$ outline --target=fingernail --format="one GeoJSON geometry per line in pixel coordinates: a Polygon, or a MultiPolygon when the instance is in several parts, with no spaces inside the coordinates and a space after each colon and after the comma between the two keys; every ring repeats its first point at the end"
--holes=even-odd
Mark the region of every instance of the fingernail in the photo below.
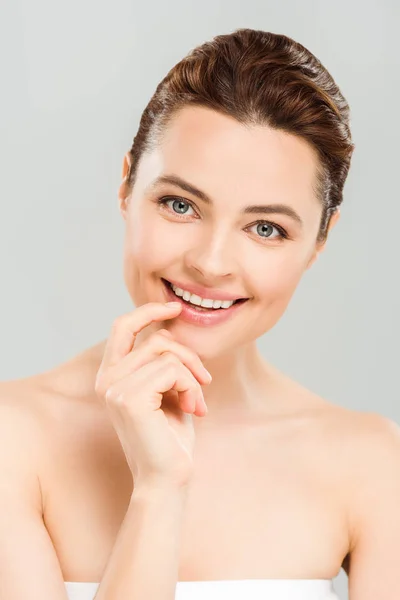
{"type": "Polygon", "coordinates": [[[212,381],[212,377],[210,373],[209,374],[208,370],[204,369],[205,374],[209,381],[210,382],[212,381]]]}
{"type": "Polygon", "coordinates": [[[168,302],[166,303],[165,304],[165,305],[172,308],[172,307],[174,308],[182,305],[178,302],[168,302]]]}

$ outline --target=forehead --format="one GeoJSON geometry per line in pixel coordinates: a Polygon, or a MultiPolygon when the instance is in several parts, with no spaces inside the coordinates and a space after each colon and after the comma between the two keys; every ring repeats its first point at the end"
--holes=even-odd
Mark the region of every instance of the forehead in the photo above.
{"type": "Polygon", "coordinates": [[[285,201],[292,204],[315,205],[315,194],[312,187],[315,183],[317,156],[315,150],[302,138],[265,126],[245,126],[233,118],[203,107],[185,107],[176,114],[166,128],[158,145],[144,161],[146,185],[158,176],[167,173],[174,173],[186,178],[212,195],[232,198],[232,195],[242,198],[243,204],[252,194],[252,200],[259,200],[275,202],[285,201]]]}

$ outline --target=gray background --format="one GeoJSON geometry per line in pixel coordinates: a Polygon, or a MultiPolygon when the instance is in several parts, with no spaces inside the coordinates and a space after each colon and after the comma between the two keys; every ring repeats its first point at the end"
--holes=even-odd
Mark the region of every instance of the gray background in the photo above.
{"type": "MultiPolygon", "coordinates": [[[[47,369],[107,336],[112,321],[118,314],[133,309],[122,280],[123,221],[118,211],[117,198],[123,155],[131,144],[142,111],[160,79],[190,49],[217,34],[226,33],[240,27],[252,27],[289,35],[309,48],[332,73],[350,104],[352,130],[356,148],[345,190],[342,217],[331,236],[326,251],[305,275],[282,320],[258,341],[265,357],[298,381],[332,401],[358,410],[379,412],[400,423],[398,375],[399,303],[398,246],[400,210],[398,195],[398,161],[400,69],[398,47],[399,9],[396,0],[355,2],[223,0],[210,2],[164,1],[137,3],[132,0],[56,2],[52,0],[2,0],[0,19],[1,86],[0,137],[0,258],[1,262],[0,379],[14,379],[47,369]]],[[[341,598],[346,599],[347,577],[342,570],[334,584],[341,598]]]]}

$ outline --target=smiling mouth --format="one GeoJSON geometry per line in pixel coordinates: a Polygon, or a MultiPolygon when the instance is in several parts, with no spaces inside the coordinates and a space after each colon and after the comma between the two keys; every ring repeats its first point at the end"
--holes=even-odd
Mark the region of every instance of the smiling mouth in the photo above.
{"type": "MultiPolygon", "coordinates": [[[[198,308],[205,308],[200,306],[192,304],[192,303],[186,300],[184,300],[182,296],[177,296],[173,290],[172,288],[172,284],[167,280],[163,278],[160,278],[163,282],[179,300],[191,306],[198,308]]],[[[232,306],[238,304],[240,304],[245,302],[250,298],[242,298],[234,301],[233,302],[232,306]]],[[[210,309],[204,309],[207,310],[211,310],[215,311],[220,310],[227,310],[229,309],[217,308],[212,308],[210,309]]]]}

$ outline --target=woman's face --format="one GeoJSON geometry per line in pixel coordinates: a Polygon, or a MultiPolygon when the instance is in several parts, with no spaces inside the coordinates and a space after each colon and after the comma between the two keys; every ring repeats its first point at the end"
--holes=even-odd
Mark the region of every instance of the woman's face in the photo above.
{"type": "MultiPolygon", "coordinates": [[[[263,126],[245,127],[232,118],[202,107],[185,107],[174,117],[158,147],[140,160],[135,185],[129,198],[125,196],[123,183],[120,189],[120,208],[126,223],[126,234],[124,256],[124,280],[135,306],[154,301],[164,302],[168,300],[162,279],[195,284],[209,288],[208,298],[213,298],[211,289],[216,288],[241,298],[249,298],[227,322],[209,326],[200,326],[183,321],[178,317],[158,325],[169,329],[179,341],[194,349],[204,358],[210,358],[255,340],[274,326],[284,312],[305,270],[312,264],[322,247],[315,244],[322,210],[313,190],[316,180],[317,155],[305,141],[292,135],[263,126]],[[177,177],[210,198],[210,203],[175,183],[157,183],[158,177],[177,177]],[[244,211],[250,206],[270,207],[277,204],[286,206],[286,215],[276,209],[244,211]],[[164,205],[158,204],[161,198],[168,200],[164,205]]],[[[128,164],[125,156],[123,171],[125,175],[128,164]]],[[[338,212],[330,223],[337,220],[338,212]]]]}

